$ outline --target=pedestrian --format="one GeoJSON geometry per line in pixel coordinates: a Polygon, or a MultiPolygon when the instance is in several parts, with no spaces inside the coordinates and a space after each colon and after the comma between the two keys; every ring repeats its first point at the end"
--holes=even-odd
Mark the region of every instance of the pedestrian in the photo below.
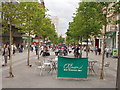
{"type": "Polygon", "coordinates": [[[98,48],[98,52],[100,56],[101,54],[101,48],[98,48]]]}
{"type": "Polygon", "coordinates": [[[50,53],[48,49],[46,51],[46,56],[50,56],[50,53]]]}
{"type": "Polygon", "coordinates": [[[21,50],[23,53],[23,48],[24,48],[23,44],[21,44],[21,50]]]}
{"type": "Polygon", "coordinates": [[[108,58],[109,54],[109,48],[106,48],[105,50],[106,54],[106,58],[108,58]]]}
{"type": "Polygon", "coordinates": [[[8,51],[9,61],[10,59],[10,51],[11,53],[10,49],[10,45],[8,45],[8,51]]]}
{"type": "Polygon", "coordinates": [[[111,58],[112,56],[112,49],[109,49],[109,52],[111,58]]]}
{"type": "Polygon", "coordinates": [[[38,48],[39,48],[36,44],[35,47],[36,55],[38,55],[38,48]]]}
{"type": "Polygon", "coordinates": [[[17,49],[16,45],[14,43],[13,47],[14,53],[13,53],[14,55],[17,49]]]}
{"type": "Polygon", "coordinates": [[[19,52],[22,53],[23,51],[23,45],[21,45],[23,44],[19,45],[19,52]]]}
{"type": "Polygon", "coordinates": [[[42,56],[47,56],[47,47],[45,46],[44,45],[43,52],[42,56]]]}
{"type": "Polygon", "coordinates": [[[69,55],[72,51],[72,49],[69,45],[68,49],[69,55]]]}
{"type": "Polygon", "coordinates": [[[41,50],[40,55],[42,55],[44,47],[45,46],[41,46],[41,50]]]}
{"type": "Polygon", "coordinates": [[[18,48],[20,54],[21,52],[21,45],[19,43],[18,48]]]}
{"type": "Polygon", "coordinates": [[[33,51],[33,49],[34,45],[30,45],[31,49],[32,53],[33,51]]]}
{"type": "Polygon", "coordinates": [[[79,51],[80,49],[77,44],[74,50],[74,56],[78,58],[79,56],[79,51]]]}
{"type": "Polygon", "coordinates": [[[15,44],[13,44],[12,48],[13,52],[13,56],[14,55],[17,48],[15,44]]]}
{"type": "Polygon", "coordinates": [[[57,47],[55,50],[55,55],[58,56],[59,50],[57,47]]]}
{"type": "Polygon", "coordinates": [[[98,49],[96,45],[95,50],[95,55],[97,55],[98,49]]]}
{"type": "Polygon", "coordinates": [[[3,54],[5,62],[5,66],[7,66],[7,62],[8,54],[8,47],[6,43],[4,46],[3,54]]]}
{"type": "Polygon", "coordinates": [[[13,50],[13,56],[15,53],[15,48],[14,44],[12,48],[13,50]]]}

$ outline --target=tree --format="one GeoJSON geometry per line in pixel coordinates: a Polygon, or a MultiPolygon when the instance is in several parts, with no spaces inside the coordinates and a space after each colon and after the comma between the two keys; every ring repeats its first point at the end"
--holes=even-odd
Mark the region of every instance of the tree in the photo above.
{"type": "Polygon", "coordinates": [[[106,36],[106,32],[108,21],[107,16],[109,11],[109,7],[108,9],[110,3],[106,2],[104,2],[100,3],[100,4],[102,12],[101,13],[103,17],[103,20],[102,21],[104,26],[103,31],[103,48],[102,52],[103,50],[102,55],[102,60],[100,72],[100,79],[104,79],[104,61],[105,57],[104,59],[105,55],[106,42],[105,38],[106,36]]]}
{"type": "MultiPolygon", "coordinates": [[[[109,11],[109,7],[108,9],[110,3],[108,2],[99,2],[101,3],[93,2],[83,2],[79,4],[79,9],[78,7],[76,15],[73,19],[72,25],[70,25],[69,34],[70,32],[71,36],[76,36],[76,38],[78,34],[77,33],[81,34],[82,35],[83,35],[82,39],[83,38],[87,39],[87,42],[89,37],[90,39],[90,35],[91,36],[97,35],[101,33],[100,30],[101,28],[102,30],[102,26],[104,26],[103,33],[102,31],[103,37],[103,46],[102,59],[101,57],[102,61],[100,73],[100,79],[103,79],[104,75],[104,62],[105,50],[106,42],[105,38],[106,34],[106,29],[107,25],[109,22],[108,18],[107,17],[109,11]]],[[[88,56],[88,53],[86,52],[86,56],[88,56]]],[[[87,50],[86,51],[88,51],[88,48],[86,47],[87,50]]],[[[88,42],[87,44],[88,47],[88,42]]]]}
{"type": "MultiPolygon", "coordinates": [[[[33,23],[34,34],[38,35],[39,39],[38,44],[38,61],[39,59],[39,55],[40,57],[39,53],[40,49],[39,51],[40,45],[40,37],[42,37],[43,33],[42,31],[43,23],[46,23],[44,22],[45,16],[45,12],[47,11],[43,8],[43,9],[40,9],[43,11],[38,11],[36,8],[36,12],[34,16],[33,23]]],[[[41,6],[38,6],[38,8],[42,8],[41,6]]]]}
{"type": "Polygon", "coordinates": [[[86,50],[87,48],[86,53],[86,57],[88,57],[88,38],[90,38],[92,36],[97,35],[101,33],[100,29],[102,28],[101,18],[100,17],[101,13],[99,13],[100,11],[100,5],[99,7],[98,3],[90,2],[82,2],[79,4],[79,8],[78,8],[76,13],[75,16],[74,18],[73,16],[73,22],[69,23],[69,33],[67,34],[72,35],[70,36],[78,41],[79,41],[80,37],[78,36],[83,36],[81,37],[87,40],[86,50]]]}
{"type": "Polygon", "coordinates": [[[17,20],[21,21],[21,24],[20,25],[16,25],[16,27],[18,27],[22,29],[22,32],[26,33],[26,35],[27,33],[29,37],[28,42],[28,55],[27,64],[29,67],[30,63],[30,59],[29,61],[30,57],[30,44],[31,40],[30,42],[30,37],[32,34],[36,34],[34,33],[39,29],[37,28],[39,27],[35,28],[37,25],[40,26],[41,26],[41,21],[44,17],[45,16],[45,12],[44,8],[41,7],[43,6],[39,6],[37,2],[22,2],[19,4],[21,9],[20,10],[19,12],[21,17],[23,18],[17,20]]]}
{"type": "MultiPolygon", "coordinates": [[[[55,42],[55,40],[57,37],[57,33],[55,32],[55,28],[53,24],[52,24],[50,19],[46,17],[42,18],[43,19],[38,19],[38,17],[37,17],[34,23],[36,24],[36,26],[35,24],[36,34],[44,39],[45,42],[45,38],[47,38],[54,42],[55,42]]],[[[38,60],[39,58],[39,54],[38,55],[38,60]]],[[[39,50],[37,51],[39,52],[39,50]]]]}
{"type": "Polygon", "coordinates": [[[64,43],[64,37],[63,39],[61,35],[58,39],[58,43],[64,43]]]}
{"type": "Polygon", "coordinates": [[[12,70],[12,47],[11,46],[13,41],[12,40],[12,26],[19,23],[18,21],[17,23],[17,18],[15,17],[18,17],[18,8],[15,8],[19,6],[18,5],[17,3],[8,2],[6,3],[2,3],[2,18],[3,16],[2,20],[3,18],[2,23],[3,27],[2,30],[3,34],[5,31],[9,31],[10,33],[10,39],[9,37],[10,43],[9,42],[10,46],[10,66],[9,77],[14,77],[12,70]]]}

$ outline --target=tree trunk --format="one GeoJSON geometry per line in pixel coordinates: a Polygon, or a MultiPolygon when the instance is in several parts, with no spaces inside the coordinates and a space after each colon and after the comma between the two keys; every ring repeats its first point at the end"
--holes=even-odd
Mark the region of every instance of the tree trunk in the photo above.
{"type": "Polygon", "coordinates": [[[29,67],[30,63],[30,32],[29,30],[29,34],[28,43],[28,55],[27,64],[29,67]]]}
{"type": "Polygon", "coordinates": [[[40,38],[38,41],[38,59],[39,61],[40,53],[40,38]]]}
{"type": "Polygon", "coordinates": [[[86,50],[86,57],[88,57],[88,39],[87,37],[87,41],[86,50]]]}
{"type": "Polygon", "coordinates": [[[107,9],[106,7],[105,20],[104,30],[103,41],[103,46],[102,59],[101,67],[100,72],[100,79],[104,79],[104,64],[105,54],[106,42],[106,38],[105,40],[106,36],[105,38],[106,34],[107,24],[107,16],[108,12],[107,14],[107,9]]]}
{"type": "Polygon", "coordinates": [[[11,22],[10,20],[10,66],[9,77],[14,77],[12,70],[12,45],[11,47],[12,43],[12,33],[11,29],[12,31],[11,22]]]}
{"type": "Polygon", "coordinates": [[[80,55],[82,59],[82,36],[81,38],[81,42],[80,51],[80,55]]]}
{"type": "Polygon", "coordinates": [[[103,48],[102,59],[101,68],[100,75],[100,79],[103,79],[104,77],[104,65],[105,53],[105,48],[106,44],[105,40],[105,36],[104,34],[103,41],[103,48]]]}

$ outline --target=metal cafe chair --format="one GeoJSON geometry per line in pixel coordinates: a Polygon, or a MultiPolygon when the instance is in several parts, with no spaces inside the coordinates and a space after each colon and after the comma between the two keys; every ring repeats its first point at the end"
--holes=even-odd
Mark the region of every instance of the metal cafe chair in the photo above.
{"type": "Polygon", "coordinates": [[[40,70],[39,71],[40,77],[43,73],[43,71],[50,71],[51,69],[51,63],[47,63],[43,61],[39,62],[35,62],[35,63],[37,67],[35,68],[40,70]]]}
{"type": "Polygon", "coordinates": [[[51,65],[51,68],[49,72],[53,73],[54,70],[56,73],[57,69],[57,62],[55,61],[50,61],[51,65]]]}
{"type": "Polygon", "coordinates": [[[92,73],[96,75],[96,73],[94,69],[95,62],[96,63],[98,62],[96,61],[88,61],[88,68],[89,74],[93,74],[92,73]]]}
{"type": "Polygon", "coordinates": [[[56,73],[57,69],[57,57],[53,58],[51,58],[48,60],[51,64],[51,68],[49,72],[53,73],[54,70],[56,73]]]}
{"type": "Polygon", "coordinates": [[[41,65],[43,65],[43,61],[38,61],[36,62],[35,63],[36,66],[35,71],[38,69],[40,69],[44,66],[41,65]]]}

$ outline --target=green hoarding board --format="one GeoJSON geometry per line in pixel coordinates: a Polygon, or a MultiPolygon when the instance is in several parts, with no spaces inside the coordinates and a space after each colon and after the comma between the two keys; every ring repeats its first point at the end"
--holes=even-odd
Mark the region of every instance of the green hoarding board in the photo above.
{"type": "Polygon", "coordinates": [[[118,55],[118,49],[113,49],[113,54],[112,52],[113,56],[113,57],[117,57],[118,55]]]}
{"type": "Polygon", "coordinates": [[[59,55],[58,60],[58,73],[57,77],[73,78],[87,78],[88,63],[88,58],[74,58],[60,57],[59,55]]]}

